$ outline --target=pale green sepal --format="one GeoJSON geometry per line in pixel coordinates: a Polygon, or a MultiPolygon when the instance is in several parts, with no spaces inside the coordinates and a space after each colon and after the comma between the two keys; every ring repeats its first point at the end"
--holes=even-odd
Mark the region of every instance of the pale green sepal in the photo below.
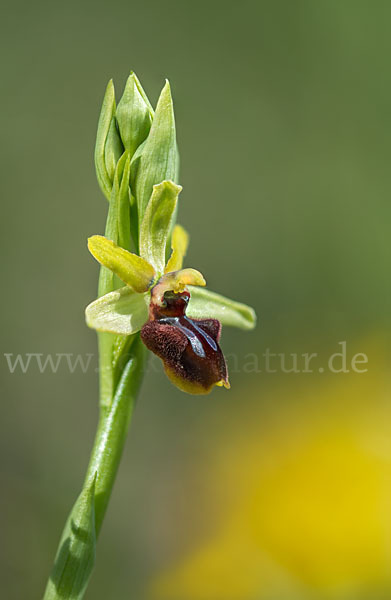
{"type": "Polygon", "coordinates": [[[246,305],[232,300],[210,291],[208,289],[196,287],[189,285],[188,288],[191,295],[190,301],[186,312],[187,316],[196,319],[212,318],[217,319],[224,325],[236,327],[247,330],[253,329],[256,324],[256,318],[255,311],[250,307],[246,305]]]}
{"type": "Polygon", "coordinates": [[[153,186],[165,180],[177,181],[177,154],[175,124],[172,100],[168,80],[160,95],[149,135],[143,144],[139,147],[132,160],[131,167],[131,189],[137,200],[140,226],[149,200],[152,193],[153,186]]]}
{"type": "Polygon", "coordinates": [[[178,196],[183,188],[170,181],[164,181],[153,186],[153,191],[147,206],[141,226],[139,243],[140,255],[152,264],[158,274],[164,273],[167,241],[171,230],[177,202],[178,196]]]}
{"type": "Polygon", "coordinates": [[[117,164],[124,151],[124,148],[121,141],[117,128],[116,121],[115,117],[113,117],[110,125],[105,145],[105,161],[106,169],[111,183],[112,185],[117,164]]]}
{"type": "Polygon", "coordinates": [[[155,276],[155,272],[153,268],[149,263],[139,256],[129,252],[103,236],[96,235],[88,238],[88,246],[89,250],[96,260],[105,267],[110,270],[135,291],[141,293],[148,290],[155,276]]]}
{"type": "Polygon", "coordinates": [[[53,568],[45,592],[43,600],[81,600],[85,592],[95,561],[96,534],[95,523],[95,490],[96,472],[94,477],[83,489],[72,510],[64,529],[61,539],[53,568]]]}
{"type": "Polygon", "coordinates": [[[85,312],[87,325],[99,331],[113,333],[121,335],[130,335],[136,333],[148,319],[148,311],[150,296],[148,292],[141,294],[137,293],[126,286],[105,295],[88,305],[85,312]]]}
{"type": "Polygon", "coordinates": [[[115,94],[113,82],[111,79],[107,86],[103,102],[99,119],[97,133],[95,149],[95,164],[97,179],[102,191],[108,200],[110,200],[111,190],[111,182],[107,170],[105,159],[105,146],[112,119],[115,112],[115,94]]]}
{"type": "Polygon", "coordinates": [[[141,93],[140,89],[141,85],[133,73],[128,78],[123,95],[118,105],[116,112],[116,118],[118,123],[120,135],[125,148],[132,156],[141,143],[146,139],[150,130],[153,116],[153,112],[149,102],[147,103],[145,99],[145,92],[141,93]]]}

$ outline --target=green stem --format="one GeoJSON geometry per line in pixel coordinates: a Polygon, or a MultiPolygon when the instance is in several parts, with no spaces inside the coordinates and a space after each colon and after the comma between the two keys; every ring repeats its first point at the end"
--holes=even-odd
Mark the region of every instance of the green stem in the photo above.
{"type": "Polygon", "coordinates": [[[60,542],[53,569],[48,582],[43,600],[81,600],[84,595],[95,560],[95,543],[102,525],[119,465],[130,421],[143,376],[146,354],[146,350],[137,334],[126,352],[121,358],[122,366],[115,387],[115,392],[109,404],[107,395],[108,389],[106,385],[102,385],[102,379],[107,381],[112,358],[112,344],[99,343],[100,355],[100,369],[107,369],[107,377],[102,374],[100,394],[100,418],[93,448],[83,488],[67,520],[60,542]]]}
{"type": "Polygon", "coordinates": [[[94,444],[86,476],[85,485],[89,485],[96,472],[95,495],[95,523],[96,533],[99,533],[111,493],[120,461],[131,417],[142,379],[145,361],[145,348],[138,335],[132,345],[126,362],[119,379],[111,405],[106,407],[104,395],[101,401],[100,418],[94,444]]]}

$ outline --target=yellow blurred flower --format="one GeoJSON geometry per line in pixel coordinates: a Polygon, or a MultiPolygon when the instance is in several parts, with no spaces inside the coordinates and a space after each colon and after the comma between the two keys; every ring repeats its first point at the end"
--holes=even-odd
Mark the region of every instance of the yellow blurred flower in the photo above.
{"type": "Polygon", "coordinates": [[[307,381],[303,376],[292,392],[294,377],[286,378],[276,393],[275,385],[247,416],[237,423],[225,439],[217,440],[220,448],[215,470],[217,487],[222,486],[231,501],[219,532],[157,579],[151,588],[151,598],[158,600],[239,600],[347,599],[352,600],[391,598],[391,411],[387,370],[372,359],[368,373],[316,377],[307,381]],[[235,436],[234,430],[243,432],[235,436]]]}

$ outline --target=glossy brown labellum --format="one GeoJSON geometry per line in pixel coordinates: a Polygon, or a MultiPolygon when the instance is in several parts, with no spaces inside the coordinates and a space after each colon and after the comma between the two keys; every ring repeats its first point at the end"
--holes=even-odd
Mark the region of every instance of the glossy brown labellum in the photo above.
{"type": "Polygon", "coordinates": [[[150,304],[150,319],[143,327],[141,331],[141,338],[146,347],[162,359],[166,373],[176,386],[184,391],[195,394],[206,394],[216,385],[223,385],[229,388],[227,367],[223,354],[218,343],[221,331],[221,323],[215,319],[195,320],[186,316],[186,310],[190,297],[189,292],[176,293],[169,291],[164,294],[162,305],[150,304]]]}

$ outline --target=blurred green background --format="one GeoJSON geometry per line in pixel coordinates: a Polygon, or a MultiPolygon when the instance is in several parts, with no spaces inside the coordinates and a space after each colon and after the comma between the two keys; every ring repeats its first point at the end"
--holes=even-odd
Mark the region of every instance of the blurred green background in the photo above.
{"type": "Polygon", "coordinates": [[[222,345],[230,358],[232,391],[217,390],[206,398],[192,398],[173,388],[153,359],[138,403],[113,496],[100,539],[96,566],[87,599],[187,600],[384,599],[391,596],[391,465],[388,338],[390,297],[389,280],[391,47],[389,2],[287,0],[227,2],[21,2],[3,4],[0,42],[2,58],[1,231],[2,268],[1,355],[2,407],[0,429],[1,496],[0,539],[2,597],[13,600],[41,597],[63,524],[83,480],[97,420],[96,338],[84,325],[84,308],[96,295],[98,268],[86,249],[86,236],[103,232],[107,205],[94,178],[93,151],[98,116],[106,82],[113,76],[118,98],[131,68],[136,72],[154,105],[166,76],[172,84],[181,157],[181,202],[178,220],[192,233],[187,264],[202,270],[211,288],[256,307],[260,324],[254,333],[224,330],[222,345]],[[265,353],[318,353],[322,365],[344,339],[349,359],[360,351],[369,359],[367,373],[264,373],[243,365],[265,353]],[[10,373],[4,354],[94,354],[87,373],[69,371],[63,362],[57,372],[40,374],[35,362],[26,372],[10,373]]]}

